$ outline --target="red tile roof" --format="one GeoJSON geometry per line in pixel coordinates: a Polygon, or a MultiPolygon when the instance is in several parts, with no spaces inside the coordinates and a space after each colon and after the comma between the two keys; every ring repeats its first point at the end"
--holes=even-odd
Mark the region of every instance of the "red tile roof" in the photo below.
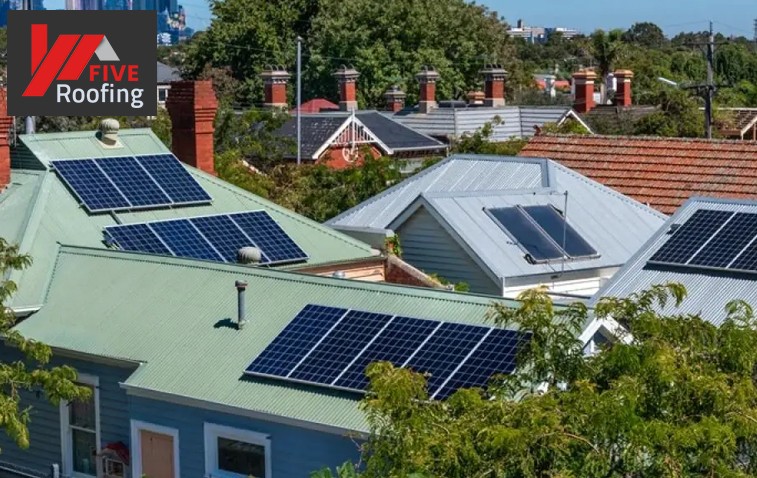
{"type": "Polygon", "coordinates": [[[546,158],[551,159],[592,179],[653,207],[666,214],[671,214],[691,196],[707,196],[723,198],[757,199],[757,142],[648,137],[555,135],[534,136],[521,152],[521,156],[546,158]]]}
{"type": "MultiPolygon", "coordinates": [[[[302,113],[319,113],[324,110],[339,110],[339,105],[335,104],[327,99],[320,98],[316,98],[305,102],[301,104],[300,109],[302,113]]],[[[291,114],[295,114],[297,110],[296,106],[290,112],[291,114]]]]}

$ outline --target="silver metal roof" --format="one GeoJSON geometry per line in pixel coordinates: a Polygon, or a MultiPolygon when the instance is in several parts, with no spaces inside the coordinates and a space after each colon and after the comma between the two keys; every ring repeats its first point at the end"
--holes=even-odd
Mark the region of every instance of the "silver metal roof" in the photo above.
{"type": "Polygon", "coordinates": [[[535,131],[534,126],[542,126],[547,123],[560,123],[570,116],[581,122],[591,133],[591,130],[571,108],[566,106],[549,106],[537,107],[515,106],[504,107],[466,107],[456,108],[448,107],[436,108],[427,113],[419,113],[413,110],[400,111],[393,116],[395,120],[424,134],[437,137],[458,137],[464,134],[471,134],[479,130],[487,123],[494,123],[497,117],[501,123],[493,126],[491,141],[505,141],[512,138],[528,138],[534,135],[535,131]]]}
{"type": "Polygon", "coordinates": [[[395,229],[419,207],[426,207],[444,227],[478,255],[494,275],[502,279],[561,271],[617,267],[623,264],[655,233],[665,220],[665,215],[547,159],[472,155],[456,155],[449,158],[331,220],[327,224],[335,228],[395,229]],[[524,253],[485,212],[484,208],[542,204],[550,204],[565,211],[565,194],[567,190],[567,222],[587,239],[600,254],[599,258],[573,262],[531,265],[524,258],[524,253]]]}
{"type": "Polygon", "coordinates": [[[757,201],[731,200],[696,197],[688,200],[648,241],[605,286],[601,288],[590,302],[593,306],[601,297],[609,296],[618,297],[627,297],[633,293],[648,289],[652,285],[676,282],[683,284],[686,288],[688,296],[678,309],[671,303],[662,312],[672,314],[701,314],[702,318],[720,326],[726,317],[725,305],[732,300],[738,299],[744,300],[753,305],[757,305],[757,277],[743,274],[712,272],[680,269],[662,268],[647,265],[648,259],[671,237],[668,233],[672,224],[682,224],[699,209],[708,209],[757,213],[757,201]]]}

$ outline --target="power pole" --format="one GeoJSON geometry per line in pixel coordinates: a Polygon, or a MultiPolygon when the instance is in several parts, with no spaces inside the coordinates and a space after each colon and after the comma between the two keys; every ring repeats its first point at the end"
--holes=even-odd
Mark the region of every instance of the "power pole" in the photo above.
{"type": "Polygon", "coordinates": [[[712,104],[715,87],[714,82],[714,56],[715,40],[712,20],[709,23],[709,37],[707,45],[707,81],[705,95],[705,133],[707,139],[712,139],[712,104]]]}
{"type": "Polygon", "coordinates": [[[297,38],[297,45],[296,74],[297,78],[296,83],[296,123],[297,145],[297,165],[300,166],[301,162],[301,84],[301,49],[302,39],[299,35],[297,38]]]}

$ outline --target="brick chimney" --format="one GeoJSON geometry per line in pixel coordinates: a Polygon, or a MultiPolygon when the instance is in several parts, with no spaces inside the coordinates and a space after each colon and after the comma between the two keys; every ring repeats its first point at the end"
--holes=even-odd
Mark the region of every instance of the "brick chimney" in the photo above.
{"type": "Polygon", "coordinates": [[[592,71],[582,70],[573,74],[573,79],[575,91],[574,108],[578,113],[586,113],[590,111],[595,107],[594,96],[594,83],[596,79],[596,74],[592,71]]]}
{"type": "Polygon", "coordinates": [[[386,110],[388,111],[397,112],[403,109],[405,105],[405,101],[406,95],[397,85],[394,85],[385,92],[384,96],[386,104],[386,110]]]}
{"type": "Polygon", "coordinates": [[[340,98],[339,105],[341,111],[352,111],[357,110],[357,96],[356,81],[359,76],[359,72],[353,68],[343,65],[333,73],[338,82],[340,98]]]}
{"type": "Polygon", "coordinates": [[[7,115],[7,90],[4,88],[0,88],[0,193],[10,183],[11,177],[10,150],[10,132],[13,121],[13,117],[7,115]]]}
{"type": "Polygon", "coordinates": [[[505,105],[505,81],[507,77],[507,71],[500,65],[489,64],[485,66],[481,73],[484,77],[485,82],[484,93],[485,93],[484,106],[497,107],[505,105]]]}
{"type": "Polygon", "coordinates": [[[166,106],[172,121],[172,152],[184,163],[215,175],[214,166],[214,121],[218,105],[211,81],[179,81],[172,82],[168,95],[166,106]]]}
{"type": "Polygon", "coordinates": [[[429,66],[424,66],[416,76],[420,86],[419,105],[419,113],[427,113],[438,106],[435,99],[436,95],[436,82],[440,77],[439,73],[435,71],[433,67],[429,66]]]}
{"type": "Polygon", "coordinates": [[[264,106],[268,108],[287,108],[287,85],[288,81],[291,76],[282,66],[268,66],[260,75],[264,82],[264,106]]]}
{"type": "Polygon", "coordinates": [[[615,98],[615,106],[628,107],[632,105],[632,88],[631,90],[632,79],[634,75],[632,71],[628,70],[616,70],[614,74],[617,84],[615,98]]]}

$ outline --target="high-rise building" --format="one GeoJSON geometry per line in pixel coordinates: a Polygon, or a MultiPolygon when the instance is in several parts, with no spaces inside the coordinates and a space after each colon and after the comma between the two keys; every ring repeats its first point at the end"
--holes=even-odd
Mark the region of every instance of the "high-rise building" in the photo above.
{"type": "Polygon", "coordinates": [[[45,10],[45,8],[43,0],[2,0],[0,3],[0,27],[5,27],[7,25],[8,10],[20,10],[24,9],[39,10],[45,10]]]}

